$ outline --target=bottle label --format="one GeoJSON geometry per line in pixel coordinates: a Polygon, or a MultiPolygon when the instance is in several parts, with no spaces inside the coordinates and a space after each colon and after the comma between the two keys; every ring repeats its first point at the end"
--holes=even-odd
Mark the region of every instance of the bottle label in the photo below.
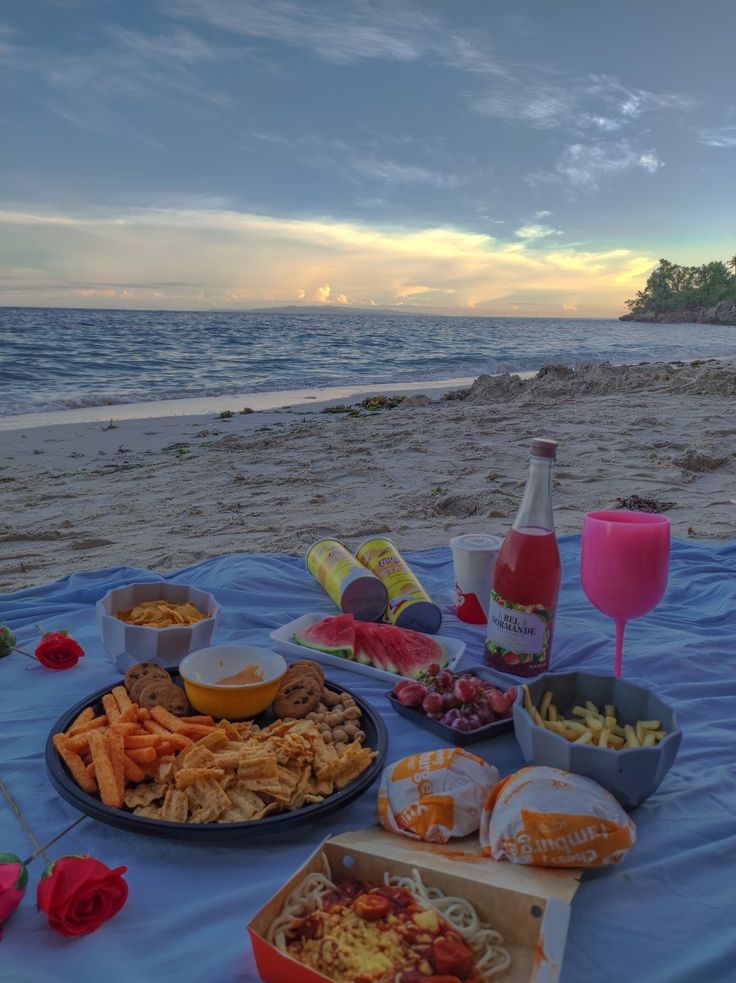
{"type": "Polygon", "coordinates": [[[510,602],[493,590],[490,599],[486,645],[487,651],[499,668],[513,667],[522,664],[539,671],[548,660],[552,613],[540,604],[523,605],[510,602]]]}

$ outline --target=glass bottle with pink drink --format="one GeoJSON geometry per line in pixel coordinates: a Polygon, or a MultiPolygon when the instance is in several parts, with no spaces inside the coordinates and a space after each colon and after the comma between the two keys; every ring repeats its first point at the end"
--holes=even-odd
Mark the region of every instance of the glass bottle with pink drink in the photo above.
{"type": "Polygon", "coordinates": [[[487,665],[498,671],[526,677],[535,676],[548,670],[554,623],[561,580],[560,554],[554,529],[551,492],[552,470],[556,455],[557,442],[539,438],[532,442],[527,483],[516,518],[500,549],[494,568],[484,658],[487,665]]]}

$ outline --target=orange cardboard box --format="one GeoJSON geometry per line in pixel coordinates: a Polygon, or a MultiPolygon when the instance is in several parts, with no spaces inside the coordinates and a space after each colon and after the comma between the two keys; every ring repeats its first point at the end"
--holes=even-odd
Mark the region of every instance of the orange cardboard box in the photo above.
{"type": "Polygon", "coordinates": [[[385,873],[410,875],[413,867],[419,871],[425,883],[437,886],[447,894],[465,898],[473,905],[480,917],[501,932],[512,959],[510,967],[494,978],[494,983],[555,983],[559,979],[570,915],[570,906],[578,885],[579,871],[539,869],[481,857],[477,834],[442,846],[413,841],[374,827],[347,833],[325,840],[284,885],[253,918],[248,926],[258,971],[264,983],[324,983],[327,978],[292,959],[267,942],[265,936],[272,921],[281,910],[286,897],[307,874],[321,869],[320,854],[324,852],[334,877],[354,877],[381,883],[385,873]]]}

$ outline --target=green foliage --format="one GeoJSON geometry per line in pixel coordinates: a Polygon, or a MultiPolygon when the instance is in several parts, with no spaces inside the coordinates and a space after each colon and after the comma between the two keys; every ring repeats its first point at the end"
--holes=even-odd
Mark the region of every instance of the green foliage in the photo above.
{"type": "Polygon", "coordinates": [[[672,263],[665,259],[660,259],[659,264],[649,276],[644,290],[638,291],[635,298],[625,301],[632,315],[646,312],[663,313],[671,310],[713,306],[723,300],[736,296],[736,256],[727,262],[714,261],[698,266],[687,267],[672,263]],[[734,273],[729,272],[728,266],[734,267],[734,273]]]}

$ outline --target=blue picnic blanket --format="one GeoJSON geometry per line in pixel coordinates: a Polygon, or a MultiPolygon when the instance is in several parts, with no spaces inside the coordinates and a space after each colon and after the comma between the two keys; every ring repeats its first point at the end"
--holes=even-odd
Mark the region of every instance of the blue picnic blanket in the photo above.
{"type": "MultiPolygon", "coordinates": [[[[736,980],[736,541],[716,545],[674,541],[668,592],[659,608],[627,629],[624,668],[626,678],[652,687],[677,708],[684,735],[678,759],[656,794],[634,812],[639,840],[621,867],[585,876],[574,902],[562,976],[564,983],[630,980],[660,983],[736,980]]],[[[122,912],[92,935],[76,940],[55,935],[35,909],[34,896],[42,862],[32,864],[29,895],[7,925],[0,947],[0,981],[52,983],[59,981],[122,983],[231,983],[258,979],[244,925],[327,834],[368,826],[374,818],[376,787],[329,818],[288,831],[273,841],[235,847],[160,840],[120,831],[87,819],[50,851],[52,856],[88,852],[112,866],[127,864],[130,898],[122,912]]],[[[52,672],[15,655],[0,662],[0,770],[39,840],[47,840],[77,817],[74,809],[56,795],[46,778],[43,755],[47,733],[60,714],[87,694],[120,680],[102,648],[95,625],[94,604],[110,587],[144,579],[164,579],[149,571],[123,567],[72,575],[48,585],[0,597],[0,623],[9,623],[27,649],[35,646],[36,626],[68,629],[85,647],[87,655],[72,671],[52,672]]],[[[330,604],[296,557],[242,554],[208,560],[167,578],[213,591],[224,610],[213,641],[241,640],[269,645],[269,631],[308,611],[330,612],[330,604]]],[[[613,670],[613,623],[589,605],[579,584],[579,536],[561,538],[564,571],[553,655],[554,669],[613,670]]],[[[385,697],[386,684],[342,669],[329,675],[368,699],[381,711],[390,728],[390,760],[442,744],[432,733],[394,714],[385,697]]],[[[427,588],[449,609],[452,567],[449,549],[437,548],[406,554],[427,588]]],[[[523,762],[512,733],[472,746],[507,775],[523,762]]],[[[4,799],[0,798],[0,850],[29,855],[32,846],[4,799]]],[[[443,631],[467,641],[464,666],[481,662],[483,629],[463,624],[447,610],[443,631]]]]}

